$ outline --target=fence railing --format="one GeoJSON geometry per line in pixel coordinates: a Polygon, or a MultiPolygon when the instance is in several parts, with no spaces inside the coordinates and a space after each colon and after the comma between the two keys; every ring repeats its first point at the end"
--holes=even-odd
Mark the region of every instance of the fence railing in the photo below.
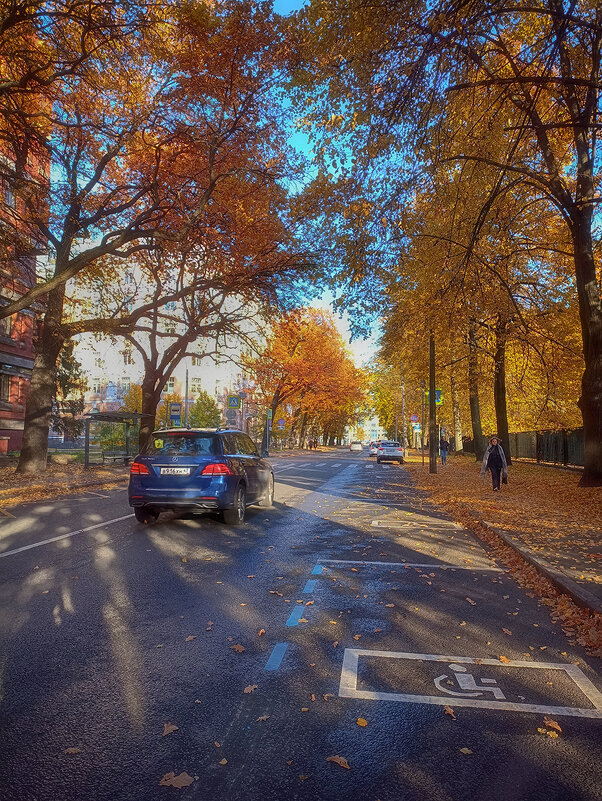
{"type": "MultiPolygon", "coordinates": [[[[511,457],[517,459],[526,459],[544,463],[571,466],[584,466],[584,438],[583,427],[572,430],[546,431],[515,432],[509,434],[511,457]]],[[[475,453],[474,443],[472,439],[468,438],[463,440],[463,450],[470,453],[475,453]]]]}

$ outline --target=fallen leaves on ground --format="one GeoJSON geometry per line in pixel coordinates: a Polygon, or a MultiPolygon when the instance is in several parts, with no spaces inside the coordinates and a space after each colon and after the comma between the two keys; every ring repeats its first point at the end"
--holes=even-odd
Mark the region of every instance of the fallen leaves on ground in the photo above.
{"type": "Polygon", "coordinates": [[[454,710],[448,705],[447,704],[444,708],[444,712],[445,714],[450,716],[454,720],[456,720],[456,718],[454,710]]]}
{"type": "Polygon", "coordinates": [[[223,759],[219,760],[219,764],[224,765],[228,764],[228,760],[225,758],[221,758],[223,759]]]}
{"type": "Polygon", "coordinates": [[[256,722],[264,722],[268,720],[270,716],[268,715],[261,715],[263,716],[259,716],[256,720],[256,722]]]}
{"type": "Polygon", "coordinates": [[[240,653],[244,652],[245,648],[241,645],[240,644],[236,644],[232,646],[230,646],[230,649],[235,651],[236,653],[240,653]]]}
{"type": "Polygon", "coordinates": [[[249,694],[253,692],[258,688],[258,685],[248,685],[248,686],[244,688],[243,692],[245,693],[243,694],[249,694]]]}
{"type": "Polygon", "coordinates": [[[178,731],[179,727],[171,723],[166,723],[164,724],[163,735],[161,736],[165,736],[173,732],[178,731]]]}
{"type": "Polygon", "coordinates": [[[559,736],[557,731],[546,729],[548,728],[538,727],[537,731],[542,734],[546,735],[553,739],[555,739],[559,736]]]}
{"type": "Polygon", "coordinates": [[[460,748],[459,751],[464,754],[472,754],[473,752],[472,750],[466,747],[462,747],[464,748],[460,748]]]}
{"type": "MultiPolygon", "coordinates": [[[[509,546],[494,531],[482,524],[484,520],[494,520],[497,528],[503,530],[554,563],[565,557],[574,561],[575,557],[587,564],[591,553],[599,550],[599,533],[602,528],[602,507],[599,488],[578,487],[579,474],[534,464],[513,463],[511,483],[502,492],[503,503],[478,476],[478,467],[472,457],[455,456],[450,470],[433,475],[423,472],[419,464],[410,463],[407,467],[416,488],[427,492],[433,502],[464,527],[472,531],[487,544],[493,556],[508,568],[521,587],[534,593],[551,611],[553,618],[561,623],[565,633],[596,656],[602,656],[602,616],[579,607],[509,546]],[[577,503],[580,510],[579,516],[573,513],[577,503]]],[[[599,564],[593,559],[590,581],[600,582],[599,564]]]]}
{"type": "Polygon", "coordinates": [[[506,628],[502,628],[502,630],[505,634],[510,636],[512,635],[512,631],[506,628]]]}
{"type": "Polygon", "coordinates": [[[357,719],[356,724],[361,727],[366,727],[368,724],[367,720],[361,717],[357,719]]]}
{"type": "Polygon", "coordinates": [[[265,633],[265,629],[261,628],[258,633],[258,637],[260,637],[264,635],[265,633]]]}
{"type": "Polygon", "coordinates": [[[499,656],[499,661],[503,663],[510,663],[511,661],[508,657],[501,655],[503,656],[499,656]]]}
{"type": "Polygon", "coordinates": [[[64,748],[64,753],[70,755],[80,754],[82,750],[76,747],[69,747],[65,749],[64,748]]]}
{"type": "Polygon", "coordinates": [[[342,767],[346,769],[350,769],[350,767],[347,760],[340,756],[330,756],[326,758],[326,761],[335,763],[342,767]]]}
{"type": "Polygon", "coordinates": [[[195,639],[197,635],[190,635],[185,638],[185,642],[189,642],[195,639]]]}
{"type": "Polygon", "coordinates": [[[159,782],[159,786],[169,786],[177,788],[182,788],[188,786],[193,783],[194,779],[185,772],[183,772],[176,776],[173,771],[164,775],[159,782]]]}
{"type": "Polygon", "coordinates": [[[562,729],[558,722],[554,720],[547,716],[544,716],[544,725],[549,728],[557,731],[558,732],[562,732],[562,729]]]}

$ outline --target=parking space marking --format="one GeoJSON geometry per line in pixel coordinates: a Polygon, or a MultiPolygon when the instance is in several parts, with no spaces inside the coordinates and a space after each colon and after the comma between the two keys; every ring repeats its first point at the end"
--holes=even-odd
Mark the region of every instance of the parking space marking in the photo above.
{"type": "Polygon", "coordinates": [[[441,521],[437,523],[430,522],[426,523],[422,523],[418,521],[392,521],[390,522],[378,520],[372,520],[370,526],[382,528],[406,528],[418,526],[422,528],[450,530],[463,530],[461,525],[448,521],[441,521]]]}
{"type": "Polygon", "coordinates": [[[375,465],[373,464],[368,464],[364,466],[368,469],[374,469],[375,465]]]}
{"type": "MultiPolygon", "coordinates": [[[[546,714],[602,719],[602,695],[593,684],[577,666],[571,664],[536,662],[513,660],[502,663],[498,659],[411,653],[355,649],[345,649],[338,696],[357,699],[391,701],[437,705],[446,705],[453,702],[454,707],[467,707],[546,714]],[[357,676],[360,657],[411,660],[421,662],[445,662],[464,679],[463,684],[472,691],[461,693],[446,691],[449,695],[443,696],[357,690],[357,676]],[[473,676],[466,673],[465,665],[473,665],[479,668],[483,665],[501,668],[517,668],[560,671],[564,671],[595,708],[555,706],[483,699],[474,696],[493,691],[495,697],[506,698],[494,679],[489,678],[481,679],[481,684],[476,683],[473,676]],[[474,697],[461,697],[463,694],[474,697]]],[[[441,690],[436,681],[447,676],[441,676],[432,683],[441,690]]]]}
{"type": "MultiPolygon", "coordinates": [[[[425,563],[391,562],[367,561],[360,560],[332,559],[326,558],[321,561],[325,563],[361,565],[378,565],[386,567],[394,566],[408,568],[438,568],[444,570],[466,570],[490,572],[507,572],[499,567],[487,566],[482,567],[458,565],[447,563],[425,563]]],[[[312,574],[321,574],[323,570],[323,565],[316,565],[312,574]]]]}
{"type": "Polygon", "coordinates": [[[343,463],[338,463],[338,462],[331,465],[334,467],[338,467],[342,466],[343,463]]]}
{"type": "Polygon", "coordinates": [[[305,606],[297,606],[293,608],[293,609],[285,625],[288,627],[292,627],[297,626],[300,620],[303,616],[305,611],[305,606]]]}
{"type": "Polygon", "coordinates": [[[323,571],[322,565],[320,564],[316,564],[312,570],[311,575],[321,575],[323,571]]]}
{"type": "Polygon", "coordinates": [[[317,583],[318,582],[314,579],[308,579],[303,590],[303,594],[308,594],[313,592],[317,583]]]}
{"type": "Polygon", "coordinates": [[[84,494],[91,495],[102,498],[108,498],[111,497],[107,495],[103,495],[99,493],[91,491],[86,491],[86,493],[84,494]]]}
{"type": "Polygon", "coordinates": [[[41,541],[2,553],[0,553],[0,558],[11,556],[22,552],[55,542],[70,538],[79,534],[94,530],[118,522],[134,517],[133,513],[113,519],[71,532],[41,541]]]}
{"type": "Polygon", "coordinates": [[[288,647],[288,643],[284,642],[280,642],[275,644],[271,654],[264,668],[267,671],[274,671],[279,669],[286,651],[288,647]]]}

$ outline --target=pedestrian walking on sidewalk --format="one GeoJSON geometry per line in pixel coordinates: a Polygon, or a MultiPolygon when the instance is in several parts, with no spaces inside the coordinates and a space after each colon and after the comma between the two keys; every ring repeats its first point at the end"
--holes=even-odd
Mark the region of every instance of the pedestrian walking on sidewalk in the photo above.
{"type": "Polygon", "coordinates": [[[439,446],[440,450],[441,463],[443,466],[446,465],[447,460],[447,456],[450,444],[443,434],[441,437],[439,446]]]}
{"type": "Polygon", "coordinates": [[[480,475],[484,478],[488,469],[491,472],[493,491],[500,491],[500,478],[505,485],[507,482],[507,463],[503,448],[497,436],[491,436],[488,447],[484,455],[480,475]]]}

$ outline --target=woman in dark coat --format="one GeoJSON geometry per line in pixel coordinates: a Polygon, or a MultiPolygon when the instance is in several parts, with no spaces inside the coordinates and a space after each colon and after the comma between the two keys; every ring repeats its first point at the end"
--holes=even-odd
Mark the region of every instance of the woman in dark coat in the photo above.
{"type": "Polygon", "coordinates": [[[500,491],[500,478],[503,478],[503,483],[507,483],[507,463],[503,448],[497,436],[490,437],[490,439],[488,447],[483,458],[481,470],[481,477],[485,477],[487,470],[491,471],[493,491],[500,491]]]}

